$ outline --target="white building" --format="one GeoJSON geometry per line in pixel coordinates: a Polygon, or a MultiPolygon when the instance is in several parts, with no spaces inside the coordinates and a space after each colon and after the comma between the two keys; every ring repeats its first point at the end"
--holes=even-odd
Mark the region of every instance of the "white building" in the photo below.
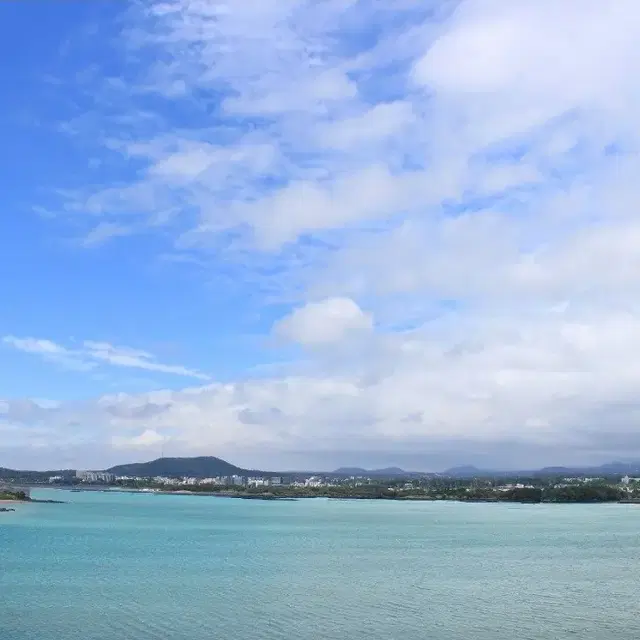
{"type": "Polygon", "coordinates": [[[82,482],[87,482],[110,483],[115,480],[115,475],[111,473],[99,471],[76,471],[76,478],[82,482]]]}
{"type": "Polygon", "coordinates": [[[260,477],[251,477],[247,479],[247,484],[250,486],[266,486],[269,484],[268,479],[267,479],[260,477]]]}

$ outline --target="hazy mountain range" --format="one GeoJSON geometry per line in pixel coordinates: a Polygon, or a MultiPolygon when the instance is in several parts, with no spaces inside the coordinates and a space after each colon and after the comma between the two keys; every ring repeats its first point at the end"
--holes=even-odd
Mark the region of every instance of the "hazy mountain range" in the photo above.
{"type": "MultiPolygon", "coordinates": [[[[489,477],[538,476],[595,476],[629,474],[640,474],[640,461],[607,463],[599,466],[571,467],[545,467],[540,469],[518,470],[496,470],[480,469],[474,466],[460,466],[451,468],[437,474],[413,471],[407,471],[397,467],[378,469],[367,469],[359,467],[342,467],[330,472],[313,472],[307,471],[279,472],[244,469],[219,458],[211,456],[185,458],[160,458],[152,461],[114,466],[105,470],[116,475],[127,476],[152,477],[156,476],[205,478],[209,477],[234,475],[267,477],[276,475],[307,476],[315,474],[330,475],[338,477],[361,476],[384,478],[430,476],[436,475],[457,478],[489,477]]],[[[58,475],[69,478],[75,475],[74,469],[42,471],[14,470],[0,467],[0,480],[11,478],[36,482],[46,480],[49,476],[58,475]]]]}

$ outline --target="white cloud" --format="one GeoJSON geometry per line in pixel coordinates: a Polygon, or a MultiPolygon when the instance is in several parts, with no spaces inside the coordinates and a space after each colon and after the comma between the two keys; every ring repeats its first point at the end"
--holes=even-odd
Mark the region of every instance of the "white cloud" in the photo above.
{"type": "Polygon", "coordinates": [[[330,298],[319,302],[311,302],[301,308],[295,310],[288,316],[280,320],[274,328],[277,334],[304,345],[319,345],[338,342],[357,332],[368,331],[373,328],[373,321],[371,315],[363,312],[355,302],[348,298],[330,298]]]}
{"type": "Polygon", "coordinates": [[[64,354],[66,350],[64,348],[49,340],[30,338],[18,338],[14,336],[6,336],[2,339],[4,343],[15,348],[26,352],[40,355],[55,356],[60,354],[64,354]]]}
{"type": "Polygon", "coordinates": [[[442,323],[454,329],[443,336],[440,327],[428,325],[401,336],[371,336],[364,357],[329,373],[268,378],[175,391],[161,391],[138,395],[118,394],[87,403],[68,403],[52,408],[7,401],[9,420],[35,427],[43,422],[54,427],[48,437],[73,440],[76,432],[122,450],[145,450],[152,456],[163,438],[169,451],[190,454],[206,451],[237,459],[262,446],[279,451],[281,456],[297,452],[361,450],[367,452],[385,447],[396,454],[429,456],[430,448],[460,442],[459,456],[495,449],[510,441],[517,457],[502,464],[544,463],[543,459],[527,458],[527,449],[558,450],[557,461],[580,461],[640,454],[640,441],[635,437],[638,408],[635,392],[640,381],[640,365],[628,355],[640,347],[640,325],[635,314],[582,315],[566,311],[560,317],[553,311],[532,316],[523,312],[514,326],[511,315],[501,319],[492,315],[470,327],[465,319],[453,317],[442,323]]]}
{"type": "Polygon", "coordinates": [[[433,189],[424,183],[426,175],[419,173],[409,173],[402,175],[394,175],[383,165],[365,167],[342,178],[327,182],[306,180],[292,183],[272,195],[261,200],[239,206],[235,209],[239,219],[250,223],[260,248],[276,250],[284,244],[294,242],[304,234],[342,228],[385,219],[399,209],[412,209],[422,202],[429,203],[433,189]]]}
{"type": "MultiPolygon", "coordinates": [[[[94,237],[122,227],[139,231],[165,225],[179,250],[215,269],[233,267],[296,304],[273,328],[278,335],[315,349],[307,362],[280,376],[150,396],[126,396],[54,411],[102,426],[105,441],[144,446],[150,434],[166,435],[179,450],[240,454],[256,445],[287,451],[379,449],[414,451],[446,442],[495,446],[506,443],[547,452],[556,447],[575,459],[640,451],[634,431],[638,415],[634,394],[640,379],[634,356],[640,345],[637,299],[640,292],[640,236],[638,218],[640,155],[640,5],[633,0],[521,0],[466,0],[454,3],[311,1],[208,2],[170,0],[130,14],[126,41],[143,63],[137,78],[115,95],[128,110],[145,94],[160,95],[157,117],[118,122],[104,142],[111,154],[137,167],[131,180],[73,194],[67,208],[90,213],[94,237]]],[[[47,341],[8,338],[16,348],[89,366],[104,363],[198,376],[199,372],[157,363],[149,354],[86,343],[74,351],[47,341]]]]}
{"type": "Polygon", "coordinates": [[[112,437],[111,442],[112,446],[117,449],[126,449],[130,450],[138,448],[143,449],[149,449],[155,447],[164,441],[164,437],[153,430],[147,429],[138,435],[129,437],[117,436],[112,437]]]}
{"type": "Polygon", "coordinates": [[[87,371],[94,368],[94,364],[82,358],[78,358],[75,354],[58,344],[46,339],[38,339],[29,337],[25,338],[20,338],[13,336],[3,336],[2,343],[7,346],[27,353],[39,356],[48,361],[54,362],[71,370],[82,371],[87,371]]]}
{"type": "Polygon", "coordinates": [[[100,223],[85,236],[83,243],[85,247],[93,247],[104,243],[114,238],[129,235],[133,231],[126,227],[117,224],[106,222],[100,223]]]}
{"type": "Polygon", "coordinates": [[[105,342],[84,341],[81,346],[74,348],[68,348],[48,340],[29,338],[17,338],[13,336],[6,336],[1,340],[5,345],[24,352],[40,356],[47,360],[57,363],[67,368],[79,370],[91,370],[100,365],[107,365],[132,368],[204,380],[210,380],[209,376],[195,370],[177,365],[169,365],[156,362],[153,355],[147,352],[124,347],[115,346],[105,342]]]}
{"type": "Polygon", "coordinates": [[[377,144],[385,140],[392,140],[392,136],[397,136],[414,124],[415,118],[412,106],[409,102],[396,101],[394,102],[377,104],[360,114],[318,126],[317,131],[318,140],[320,144],[332,149],[353,152],[359,145],[365,152],[371,143],[377,144]]]}
{"type": "Polygon", "coordinates": [[[470,98],[469,94],[483,94],[493,99],[506,99],[505,108],[512,109],[514,100],[522,104],[527,103],[547,119],[573,106],[610,105],[616,94],[626,93],[632,87],[626,80],[626,74],[640,63],[634,44],[640,24],[637,7],[632,0],[621,0],[604,5],[596,0],[571,0],[561,4],[548,0],[511,3],[507,6],[499,1],[480,2],[476,0],[463,3],[443,33],[423,57],[417,61],[414,70],[416,80],[442,92],[460,94],[470,98]]]}

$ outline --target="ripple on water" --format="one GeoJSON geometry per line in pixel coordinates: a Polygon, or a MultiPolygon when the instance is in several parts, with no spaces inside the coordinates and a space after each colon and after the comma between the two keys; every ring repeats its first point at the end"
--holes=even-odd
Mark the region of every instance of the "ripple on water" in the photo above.
{"type": "Polygon", "coordinates": [[[114,494],[67,494],[69,505],[28,506],[0,519],[0,639],[7,640],[289,640],[369,639],[436,640],[547,640],[572,637],[600,640],[640,637],[634,570],[640,558],[640,510],[622,506],[525,506],[309,501],[264,503],[207,498],[114,494]]]}

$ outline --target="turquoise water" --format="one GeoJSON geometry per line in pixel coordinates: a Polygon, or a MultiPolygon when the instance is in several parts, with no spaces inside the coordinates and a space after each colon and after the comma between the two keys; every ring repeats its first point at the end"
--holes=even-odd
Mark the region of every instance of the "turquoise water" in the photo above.
{"type": "Polygon", "coordinates": [[[18,506],[16,513],[0,513],[0,640],[366,640],[473,640],[630,639],[640,637],[638,570],[640,566],[640,508],[633,505],[566,506],[306,500],[291,502],[263,502],[204,497],[76,493],[40,491],[35,496],[68,500],[64,505],[31,504],[18,506]]]}

